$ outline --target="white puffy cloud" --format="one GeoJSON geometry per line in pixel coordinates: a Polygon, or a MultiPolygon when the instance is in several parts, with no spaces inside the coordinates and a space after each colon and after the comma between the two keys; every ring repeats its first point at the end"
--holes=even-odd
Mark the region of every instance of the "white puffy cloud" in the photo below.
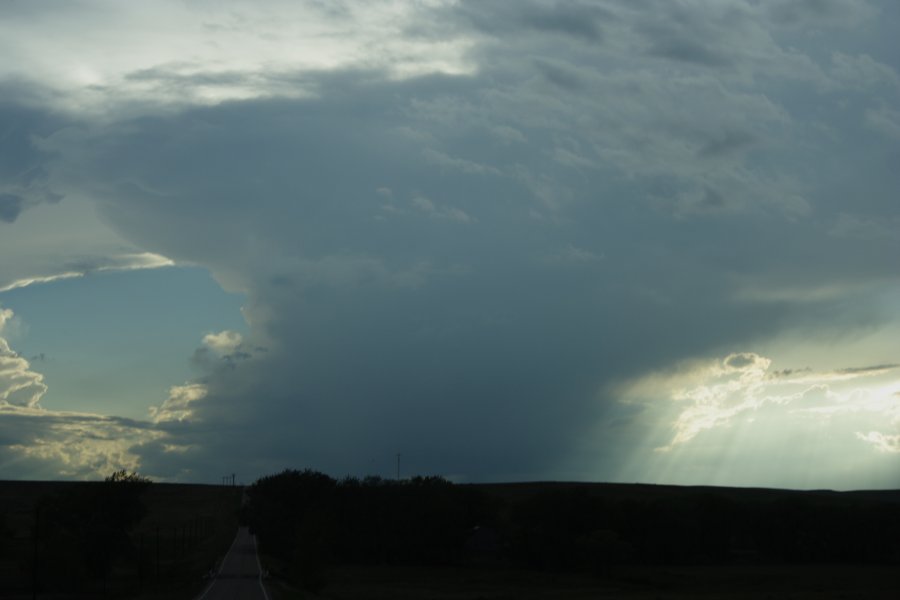
{"type": "MultiPolygon", "coordinates": [[[[48,389],[43,380],[43,375],[32,370],[29,361],[11,349],[6,339],[0,337],[0,406],[9,405],[27,407],[38,407],[40,400],[48,389]]],[[[4,334],[4,330],[13,318],[13,312],[9,309],[0,308],[0,336],[4,334]]]]}
{"type": "Polygon", "coordinates": [[[41,479],[95,479],[122,469],[141,471],[141,458],[134,448],[166,436],[165,432],[151,430],[143,424],[97,415],[28,409],[0,405],[0,413],[5,423],[0,441],[0,474],[6,478],[26,477],[41,479]]]}
{"type": "Polygon", "coordinates": [[[150,415],[154,422],[180,421],[189,420],[194,414],[194,409],[191,405],[197,401],[205,398],[208,392],[207,387],[200,383],[191,383],[179,386],[171,386],[168,397],[159,407],[150,407],[150,415]]]}
{"type": "Polygon", "coordinates": [[[29,362],[11,349],[6,340],[0,338],[0,402],[11,405],[32,407],[38,406],[41,398],[48,391],[41,374],[31,370],[29,362]]]}
{"type": "Polygon", "coordinates": [[[211,333],[204,336],[202,341],[204,345],[211,349],[220,355],[225,355],[233,353],[243,342],[243,336],[238,332],[227,330],[216,333],[211,333]]]}

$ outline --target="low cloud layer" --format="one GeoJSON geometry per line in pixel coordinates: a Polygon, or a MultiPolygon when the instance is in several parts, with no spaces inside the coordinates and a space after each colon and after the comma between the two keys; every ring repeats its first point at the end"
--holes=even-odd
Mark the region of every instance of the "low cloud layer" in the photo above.
{"type": "MultiPolygon", "coordinates": [[[[206,266],[226,290],[245,292],[248,333],[211,332],[190,360],[198,377],[176,385],[147,416],[155,437],[129,447],[129,459],[153,476],[176,478],[227,469],[257,474],[287,466],[310,466],[338,473],[385,472],[398,451],[409,469],[475,479],[650,477],[656,448],[692,448],[751,412],[800,405],[773,395],[773,369],[790,369],[757,349],[792,335],[855,339],[896,322],[898,235],[884,224],[899,220],[892,122],[900,100],[894,44],[882,28],[898,19],[889,2],[724,2],[378,3],[314,17],[324,49],[315,59],[265,61],[274,32],[286,36],[294,26],[259,20],[259,61],[225,52],[215,61],[143,62],[130,71],[96,57],[93,87],[49,78],[4,81],[33,115],[31,134],[8,142],[33,149],[44,173],[40,184],[76,202],[88,202],[120,239],[159,260],[206,266]],[[655,375],[693,360],[708,366],[692,388],[655,375]],[[654,397],[636,402],[623,390],[655,376],[654,397]],[[73,95],[54,99],[53,85],[73,86],[73,95]],[[343,27],[358,34],[343,47],[338,42],[343,27]],[[665,440],[655,433],[658,422],[675,429],[665,440]],[[110,110],[97,116],[98,89],[110,110]]],[[[855,452],[890,455],[896,433],[861,420],[849,435],[855,452]]],[[[223,14],[200,11],[181,21],[188,30],[201,19],[206,28],[179,39],[236,40],[223,14]]],[[[0,227],[17,227],[39,208],[0,199],[0,227]]],[[[275,2],[260,14],[300,16],[275,2]]],[[[691,482],[715,476],[698,460],[691,482]]],[[[900,357],[886,350],[870,364],[894,364],[900,357]]],[[[819,393],[825,378],[795,393],[819,393]]],[[[30,279],[19,272],[4,289],[30,279]]]]}

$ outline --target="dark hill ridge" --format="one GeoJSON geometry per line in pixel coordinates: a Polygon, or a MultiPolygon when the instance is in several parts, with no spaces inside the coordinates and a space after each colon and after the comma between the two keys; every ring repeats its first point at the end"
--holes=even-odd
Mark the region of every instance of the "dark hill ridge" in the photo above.
{"type": "Polygon", "coordinates": [[[637,483],[568,482],[563,481],[538,481],[532,482],[486,483],[460,484],[484,491],[507,500],[520,500],[545,492],[582,490],[591,496],[604,497],[610,499],[656,500],[672,499],[701,494],[710,494],[733,500],[757,503],[788,497],[815,499],[819,501],[894,503],[900,504],[900,490],[852,490],[848,491],[822,490],[800,490],[777,488],[709,486],[695,485],[691,486],[637,483]]]}
{"type": "MultiPolygon", "coordinates": [[[[869,501],[900,503],[900,490],[858,490],[838,491],[825,489],[817,490],[800,490],[780,488],[653,484],[643,483],[618,483],[567,481],[535,481],[531,482],[469,483],[456,484],[462,487],[469,487],[512,499],[525,497],[547,491],[586,489],[592,495],[600,495],[612,498],[669,498],[692,493],[711,493],[735,499],[766,501],[781,496],[797,495],[812,497],[836,497],[869,501]]],[[[25,507],[30,506],[34,499],[83,482],[73,481],[12,480],[0,480],[0,509],[18,506],[25,507]]],[[[184,493],[193,498],[198,492],[203,496],[202,490],[215,490],[213,497],[228,486],[193,483],[175,483],[155,482],[148,493],[152,496],[184,493]]]]}

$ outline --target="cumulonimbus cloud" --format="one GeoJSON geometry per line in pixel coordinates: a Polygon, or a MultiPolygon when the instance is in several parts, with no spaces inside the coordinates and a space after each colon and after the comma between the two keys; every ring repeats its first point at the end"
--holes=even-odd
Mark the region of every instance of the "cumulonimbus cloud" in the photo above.
{"type": "MultiPolygon", "coordinates": [[[[109,110],[98,118],[96,86],[75,86],[60,102],[73,126],[40,135],[53,185],[75,198],[89,197],[120,236],[155,253],[143,266],[164,266],[168,257],[206,267],[228,288],[246,293],[247,334],[213,333],[192,357],[198,379],[172,388],[151,416],[168,437],[134,448],[149,469],[210,464],[224,457],[260,470],[285,458],[340,472],[358,472],[401,450],[412,468],[484,478],[528,478],[556,474],[565,461],[577,477],[600,477],[625,446],[670,447],[671,457],[763,412],[799,410],[788,419],[824,419],[828,390],[838,390],[849,375],[813,370],[775,377],[766,354],[727,354],[786,331],[843,333],[898,318],[879,311],[896,273],[897,236],[854,236],[860,225],[889,222],[896,213],[896,177],[882,157],[897,97],[888,57],[845,48],[825,54],[798,31],[847,26],[874,32],[870,3],[702,2],[645,6],[627,2],[505,5],[479,2],[401,4],[389,21],[386,7],[347,3],[348,16],[373,14],[330,64],[249,63],[228,50],[216,64],[97,65],[109,110]],[[642,381],[693,358],[706,369],[658,388],[660,405],[618,402],[617,385],[642,381]],[[367,61],[359,59],[359,42],[397,33],[367,61]],[[808,111],[813,96],[822,113],[808,111]]],[[[871,446],[873,429],[860,421],[846,432],[849,443],[871,446]]],[[[254,22],[269,33],[286,34],[302,18],[254,22]]],[[[313,24],[331,44],[347,29],[326,18],[313,24]]],[[[89,265],[44,273],[46,280],[90,271],[89,265]]],[[[269,41],[297,36],[264,35],[260,56],[274,56],[269,41]]],[[[233,28],[219,27],[218,42],[232,41],[233,28]]],[[[6,288],[41,281],[17,276],[6,288]]]]}

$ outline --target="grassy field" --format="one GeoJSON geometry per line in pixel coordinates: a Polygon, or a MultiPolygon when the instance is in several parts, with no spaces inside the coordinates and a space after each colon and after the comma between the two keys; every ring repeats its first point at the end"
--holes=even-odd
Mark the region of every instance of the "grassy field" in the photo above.
{"type": "MultiPolygon", "coordinates": [[[[324,567],[322,578],[325,584],[314,592],[271,579],[268,586],[274,600],[287,600],[323,598],[333,600],[408,600],[419,599],[474,600],[626,598],[653,599],[721,598],[726,599],[812,599],[897,598],[900,590],[900,569],[895,545],[895,554],[885,554],[881,563],[859,564],[829,560],[826,565],[800,556],[796,563],[766,563],[767,555],[734,553],[720,562],[632,564],[610,563],[598,571],[587,572],[561,567],[538,570],[517,569],[510,560],[502,560],[487,566],[428,567],[403,565],[347,566],[324,567]]],[[[466,485],[484,493],[497,502],[504,519],[518,506],[550,493],[554,502],[574,492],[603,500],[608,509],[629,501],[662,508],[687,507],[698,498],[712,496],[732,501],[741,508],[735,515],[758,508],[764,516],[782,505],[799,507],[802,515],[817,514],[846,519],[869,513],[869,507],[900,506],[900,490],[846,492],[785,490],[754,488],[723,488],[630,484],[535,482],[523,483],[466,485]]],[[[283,565],[277,560],[264,557],[272,573],[283,572],[283,565]]],[[[832,525],[819,522],[824,528],[832,525]]]]}
{"type": "MultiPolygon", "coordinates": [[[[113,558],[112,568],[105,584],[107,597],[174,598],[194,598],[204,585],[204,576],[212,569],[231,543],[237,526],[237,512],[242,489],[217,486],[153,483],[145,491],[141,498],[149,511],[129,535],[135,552],[113,558]]],[[[30,598],[33,584],[35,508],[48,499],[65,494],[79,484],[68,482],[38,482],[2,481],[0,485],[0,598],[30,598]]],[[[38,552],[38,589],[46,591],[45,597],[96,597],[104,595],[103,582],[79,583],[81,595],[60,595],[48,582],[58,579],[66,566],[38,552]]]]}
{"type": "MultiPolygon", "coordinates": [[[[389,565],[323,567],[323,586],[314,593],[273,578],[267,582],[273,600],[317,599],[344,600],[430,599],[469,600],[628,598],[650,599],[719,598],[813,599],[896,598],[900,588],[897,562],[883,565],[811,564],[793,565],[742,564],[655,566],[611,565],[600,573],[530,571],[503,564],[484,566],[429,567],[389,565]]],[[[115,558],[104,591],[96,580],[77,594],[51,593],[48,586],[40,598],[127,598],[188,600],[196,597],[207,583],[205,578],[233,541],[243,489],[218,486],[153,483],[141,496],[148,512],[129,535],[135,552],[115,558]]],[[[472,485],[508,507],[550,491],[581,489],[612,502],[630,499],[667,502],[708,490],[741,502],[762,505],[795,494],[817,504],[864,507],[874,502],[900,505],[900,491],[832,492],[794,492],[779,490],[553,482],[472,485]]],[[[31,598],[34,551],[35,508],[44,500],[63,493],[78,484],[59,482],[0,482],[0,599],[31,598]]],[[[57,566],[38,554],[39,580],[57,566]]],[[[277,560],[262,558],[273,574],[284,570],[277,560]]]]}
{"type": "Polygon", "coordinates": [[[583,600],[600,598],[669,599],[685,599],[689,598],[751,600],[763,599],[826,600],[877,599],[896,599],[898,591],[898,572],[896,567],[828,566],[763,566],[618,568],[603,576],[479,570],[471,568],[415,568],[411,567],[339,568],[328,571],[328,585],[318,594],[286,593],[274,600],[293,598],[326,598],[332,600],[514,600],[583,600]]]}

